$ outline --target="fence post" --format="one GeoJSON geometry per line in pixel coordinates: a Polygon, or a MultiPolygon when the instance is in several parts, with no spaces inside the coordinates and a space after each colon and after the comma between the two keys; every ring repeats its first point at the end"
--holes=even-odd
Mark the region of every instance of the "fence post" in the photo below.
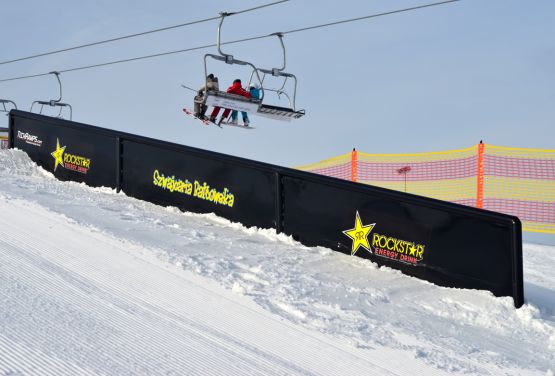
{"type": "Polygon", "coordinates": [[[122,141],[120,136],[116,136],[116,151],[115,149],[116,157],[116,192],[120,193],[122,186],[122,157],[123,159],[122,150],[122,141]]]}
{"type": "Polygon", "coordinates": [[[356,148],[353,148],[351,159],[351,181],[356,182],[357,182],[357,169],[358,159],[357,152],[356,148]]]}
{"type": "Polygon", "coordinates": [[[8,147],[9,149],[13,149],[14,147],[14,137],[15,137],[14,133],[13,116],[11,110],[9,114],[8,113],[9,118],[8,127],[8,147]]]}
{"type": "Polygon", "coordinates": [[[481,140],[478,146],[478,155],[477,184],[476,207],[479,208],[483,208],[484,183],[485,165],[485,145],[481,140]]]}
{"type": "Polygon", "coordinates": [[[283,221],[284,223],[283,214],[283,193],[282,176],[280,172],[276,171],[274,175],[275,181],[276,197],[275,204],[275,208],[276,222],[275,220],[276,228],[276,233],[280,234],[283,230],[283,221]]]}

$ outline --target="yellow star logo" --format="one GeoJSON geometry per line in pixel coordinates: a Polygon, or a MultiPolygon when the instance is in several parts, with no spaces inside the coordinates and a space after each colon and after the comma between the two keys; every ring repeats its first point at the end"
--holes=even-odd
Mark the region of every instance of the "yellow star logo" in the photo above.
{"type": "Polygon", "coordinates": [[[369,243],[368,242],[368,235],[375,225],[375,223],[367,225],[363,225],[360,218],[358,211],[356,211],[355,226],[353,229],[343,231],[344,234],[349,237],[353,240],[352,246],[351,255],[355,255],[359,247],[363,246],[362,247],[371,252],[369,243]]]}
{"type": "Polygon", "coordinates": [[[56,171],[57,166],[60,165],[64,168],[63,158],[63,154],[65,150],[66,146],[62,147],[60,147],[59,141],[57,138],[57,143],[56,150],[50,154],[54,157],[55,161],[54,171],[56,171]]]}

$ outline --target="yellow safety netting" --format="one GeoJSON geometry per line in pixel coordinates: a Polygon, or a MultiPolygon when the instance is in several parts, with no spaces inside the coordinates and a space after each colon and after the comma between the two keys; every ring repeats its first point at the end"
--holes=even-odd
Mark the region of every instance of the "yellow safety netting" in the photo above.
{"type": "Polygon", "coordinates": [[[555,150],[512,148],[483,144],[481,149],[479,145],[463,149],[433,152],[393,154],[375,154],[360,152],[349,153],[297,168],[303,170],[377,186],[471,206],[481,206],[485,209],[518,216],[522,222],[524,231],[555,233],[555,150]],[[481,188],[481,201],[478,199],[481,188]],[[482,169],[478,168],[482,162],[482,169]]]}

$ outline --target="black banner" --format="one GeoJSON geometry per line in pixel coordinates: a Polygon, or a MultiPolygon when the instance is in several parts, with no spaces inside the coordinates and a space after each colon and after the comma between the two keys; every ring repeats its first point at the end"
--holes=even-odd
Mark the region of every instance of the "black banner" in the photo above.
{"type": "Polygon", "coordinates": [[[122,189],[127,195],[165,206],[174,206],[183,210],[201,213],[214,213],[230,220],[240,222],[248,226],[255,226],[263,228],[275,228],[276,175],[270,170],[250,168],[234,162],[233,158],[221,159],[198,154],[190,150],[158,147],[139,142],[123,141],[123,166],[122,189]]]}
{"type": "Polygon", "coordinates": [[[91,186],[103,186],[116,188],[116,135],[105,135],[86,127],[76,127],[76,123],[42,116],[38,117],[33,114],[23,116],[13,116],[10,133],[13,137],[13,147],[23,150],[40,166],[52,173],[59,179],[83,182],[91,186]]]}
{"type": "Polygon", "coordinates": [[[513,296],[516,302],[523,302],[523,283],[513,285],[514,278],[522,280],[522,251],[513,245],[513,234],[521,231],[518,219],[430,199],[348,182],[339,182],[334,179],[303,177],[286,177],[282,179],[284,201],[283,210],[283,231],[307,245],[327,247],[348,254],[370,259],[375,262],[400,270],[407,274],[444,286],[491,290],[496,296],[513,296]]]}

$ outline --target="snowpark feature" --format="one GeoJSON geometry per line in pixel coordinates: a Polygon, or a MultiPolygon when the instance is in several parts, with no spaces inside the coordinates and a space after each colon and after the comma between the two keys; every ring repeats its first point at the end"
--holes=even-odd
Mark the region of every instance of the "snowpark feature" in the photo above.
{"type": "Polygon", "coordinates": [[[524,248],[526,304],[516,310],[510,297],[496,298],[490,292],[439,287],[361,258],[351,257],[320,247],[309,248],[271,230],[247,228],[210,214],[192,214],[143,202],[106,188],[91,188],[76,182],[62,182],[30,160],[23,151],[0,150],[0,375],[183,374],[415,375],[553,375],[555,360],[555,304],[554,247],[527,244],[524,248]]]}
{"type": "Polygon", "coordinates": [[[325,247],[340,252],[365,258],[441,286],[487,290],[498,296],[512,296],[516,308],[524,304],[521,225],[517,217],[351,182],[204,150],[60,119],[15,110],[10,112],[9,146],[22,149],[39,165],[60,179],[82,182],[95,187],[111,187],[130,196],[164,206],[174,206],[184,211],[215,214],[235,222],[288,234],[304,245],[325,247]]]}

